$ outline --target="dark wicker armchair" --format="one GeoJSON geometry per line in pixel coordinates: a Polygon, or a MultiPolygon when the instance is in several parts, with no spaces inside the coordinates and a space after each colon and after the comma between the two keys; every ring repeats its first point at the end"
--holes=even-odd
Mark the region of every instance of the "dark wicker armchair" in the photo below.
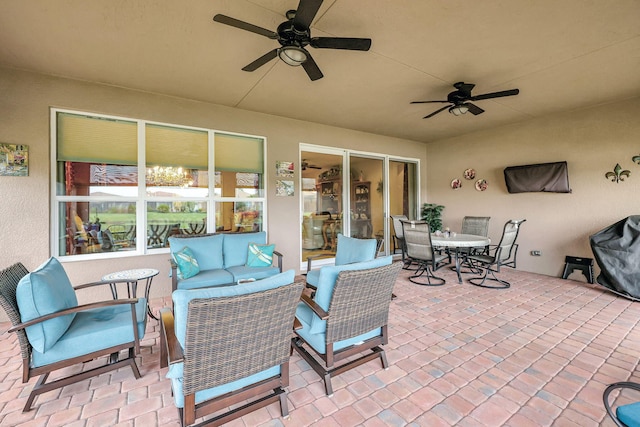
{"type": "Polygon", "coordinates": [[[334,285],[328,311],[323,309],[315,300],[303,294],[302,300],[305,304],[299,305],[296,315],[303,326],[295,331],[297,336],[292,339],[293,347],[324,380],[327,395],[334,394],[330,378],[379,357],[384,368],[388,366],[384,350],[381,346],[388,343],[388,314],[392,291],[402,263],[396,263],[380,267],[363,270],[341,271],[334,285]],[[320,362],[304,348],[305,342],[323,363],[320,362]],[[335,362],[342,362],[347,359],[351,360],[334,367],[335,362]],[[357,358],[352,358],[362,353],[366,353],[357,358]]]}
{"type": "Polygon", "coordinates": [[[291,352],[290,340],[296,309],[304,284],[293,283],[294,271],[290,271],[244,285],[190,290],[178,290],[173,293],[174,312],[167,308],[161,310],[161,367],[169,366],[167,377],[171,379],[174,399],[183,426],[194,424],[197,419],[207,416],[205,425],[219,425],[278,401],[283,417],[288,415],[287,400],[284,388],[289,384],[289,360],[291,352]]]}
{"type": "MultiPolygon", "coordinates": [[[[23,412],[30,410],[34,400],[38,395],[123,367],[130,367],[136,379],[141,377],[135,359],[136,355],[139,351],[139,341],[144,334],[146,322],[146,299],[129,299],[111,300],[81,305],[68,304],[67,308],[52,311],[29,320],[21,321],[20,298],[16,296],[18,285],[23,277],[30,273],[20,262],[0,271],[0,304],[6,312],[13,326],[8,330],[17,334],[23,361],[22,383],[27,383],[32,377],[40,376],[27,399],[23,412]],[[32,343],[27,329],[32,326],[46,328],[46,322],[56,322],[73,315],[72,320],[57,342],[48,344],[47,348],[38,350],[39,343],[32,343]],[[106,364],[85,370],[79,369],[68,371],[66,376],[59,376],[54,380],[46,382],[51,372],[93,360],[98,358],[106,358],[106,364]],[[128,353],[123,359],[119,353],[125,349],[128,353]],[[96,339],[101,337],[110,336],[105,339],[96,339]]],[[[42,288],[36,289],[35,300],[39,298],[44,299],[43,305],[56,305],[57,301],[45,301],[65,298],[60,293],[60,283],[56,283],[51,297],[43,296],[42,288]]],[[[101,281],[77,286],[76,289],[115,283],[101,281]]],[[[68,282],[65,295],[73,294],[74,290],[68,282]]],[[[61,268],[58,264],[58,272],[53,278],[59,282],[61,268]]]]}

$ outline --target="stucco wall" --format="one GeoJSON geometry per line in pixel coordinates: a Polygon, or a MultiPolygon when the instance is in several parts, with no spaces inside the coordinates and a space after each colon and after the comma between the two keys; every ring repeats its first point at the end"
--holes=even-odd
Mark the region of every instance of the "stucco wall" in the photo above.
{"type": "MultiPolygon", "coordinates": [[[[0,177],[0,269],[19,261],[32,270],[49,257],[50,203],[49,183],[50,169],[49,131],[50,107],[64,108],[265,136],[267,140],[268,229],[269,239],[285,257],[284,265],[285,269],[298,268],[300,261],[300,240],[299,223],[299,198],[298,169],[296,170],[296,197],[275,197],[275,160],[294,161],[298,167],[298,144],[302,142],[312,144],[339,147],[420,159],[422,164],[426,164],[426,150],[421,143],[359,132],[256,113],[194,101],[51,77],[0,68],[0,142],[29,145],[29,177],[0,177]]],[[[161,273],[154,281],[151,297],[169,295],[168,254],[94,261],[65,262],[65,269],[75,284],[96,280],[108,272],[144,266],[160,269],[161,273]]],[[[99,295],[88,295],[85,299],[93,299],[99,295]]],[[[422,181],[426,180],[426,172],[422,172],[422,181]]],[[[0,320],[5,320],[4,313],[0,313],[0,320]]],[[[109,147],[95,147],[99,150],[109,147]]]]}
{"type": "MultiPolygon", "coordinates": [[[[588,240],[590,235],[619,220],[633,214],[640,214],[640,165],[632,163],[632,157],[640,154],[640,120],[640,98],[614,104],[541,118],[485,132],[480,132],[428,145],[427,192],[429,202],[444,205],[443,224],[458,232],[464,215],[491,216],[490,236],[497,244],[505,222],[512,218],[525,218],[519,237],[518,269],[556,276],[561,276],[565,255],[593,257],[588,240]],[[530,193],[508,194],[502,170],[508,166],[550,162],[567,161],[572,194],[546,193],[530,193]],[[463,179],[463,171],[468,168],[476,169],[478,178],[487,179],[489,186],[485,192],[475,191],[474,182],[463,179]],[[605,178],[605,173],[614,169],[617,162],[632,175],[619,183],[612,183],[605,178]],[[450,189],[450,181],[455,178],[462,179],[463,187],[457,190],[450,189]],[[531,250],[541,250],[542,256],[538,257],[530,255],[531,250]]],[[[482,120],[482,116],[465,117],[460,120],[482,120]]],[[[571,278],[582,279],[578,272],[571,278]]]]}

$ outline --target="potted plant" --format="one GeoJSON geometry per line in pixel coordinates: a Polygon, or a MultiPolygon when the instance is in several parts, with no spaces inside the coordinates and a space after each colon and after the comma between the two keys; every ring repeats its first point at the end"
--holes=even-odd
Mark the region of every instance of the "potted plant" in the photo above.
{"type": "Polygon", "coordinates": [[[444,206],[436,204],[430,203],[424,203],[421,210],[421,219],[428,222],[431,231],[434,232],[438,230],[441,230],[442,226],[441,216],[444,206]]]}

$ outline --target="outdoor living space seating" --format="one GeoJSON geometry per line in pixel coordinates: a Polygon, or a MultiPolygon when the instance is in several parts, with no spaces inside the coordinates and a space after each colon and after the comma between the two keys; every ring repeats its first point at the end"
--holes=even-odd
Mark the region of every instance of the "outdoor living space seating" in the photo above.
{"type": "MultiPolygon", "coordinates": [[[[337,247],[334,265],[340,266],[372,260],[376,258],[378,247],[378,243],[376,239],[362,239],[350,237],[339,234],[337,236],[337,247]]],[[[328,266],[324,266],[316,269],[312,269],[312,263],[315,258],[309,257],[307,261],[306,283],[308,287],[317,288],[320,281],[320,271],[328,266]]]]}
{"type": "Polygon", "coordinates": [[[295,317],[295,310],[304,286],[302,283],[294,283],[294,270],[243,285],[191,290],[178,290],[173,293],[173,313],[167,308],[161,310],[162,323],[160,367],[170,367],[166,377],[170,379],[174,403],[179,411],[182,426],[191,425],[198,419],[216,412],[214,418],[207,418],[206,425],[219,425],[275,402],[279,402],[282,416],[289,415],[285,388],[289,385],[289,359],[291,352],[290,339],[295,317]],[[219,412],[233,405],[231,410],[219,412]]]}
{"type": "Polygon", "coordinates": [[[446,280],[441,277],[435,276],[433,273],[441,267],[450,263],[450,255],[436,251],[431,242],[431,235],[429,225],[426,221],[402,221],[403,230],[407,259],[412,263],[416,263],[418,266],[414,274],[409,277],[409,280],[414,283],[427,286],[437,286],[444,285],[446,280]]]}
{"type": "Polygon", "coordinates": [[[301,356],[324,380],[326,395],[333,395],[332,377],[375,359],[380,358],[383,368],[389,367],[382,346],[388,344],[388,315],[391,296],[401,264],[392,264],[391,256],[377,259],[382,266],[372,268],[335,270],[331,275],[332,279],[320,284],[314,297],[304,296],[295,314],[302,324],[302,328],[295,330],[297,337],[292,338],[293,347],[301,356]],[[319,362],[305,347],[305,343],[322,362],[319,362]]]}
{"type": "Polygon", "coordinates": [[[510,220],[505,223],[503,230],[502,236],[498,245],[490,247],[489,253],[483,254],[469,254],[466,258],[471,269],[472,273],[480,272],[481,276],[469,278],[469,282],[474,285],[489,288],[502,289],[510,287],[509,282],[496,276],[500,271],[502,266],[516,267],[516,259],[518,246],[516,242],[521,224],[527,220],[523,219],[521,220],[510,220]],[[485,283],[487,279],[497,284],[485,283]]]}
{"type": "MultiPolygon", "coordinates": [[[[145,299],[118,299],[78,305],[76,294],[61,264],[54,257],[50,259],[30,273],[21,263],[17,263],[0,272],[0,304],[5,310],[13,325],[9,330],[17,335],[22,357],[22,382],[26,384],[31,378],[39,376],[38,380],[33,386],[24,405],[23,411],[29,411],[36,397],[44,393],[124,367],[130,367],[136,379],[141,377],[134,357],[140,352],[139,340],[145,336],[147,303],[145,299]],[[106,364],[89,367],[83,371],[82,364],[99,358],[107,358],[106,364]],[[55,380],[47,382],[49,375],[55,371],[62,371],[62,376],[55,374],[55,380]],[[126,351],[126,356],[121,357],[120,351],[126,351]]],[[[83,289],[115,282],[95,282],[75,287],[83,289]]]]}
{"type": "MultiPolygon", "coordinates": [[[[290,356],[287,395],[289,418],[283,420],[278,402],[256,410],[227,425],[232,426],[378,426],[388,425],[497,427],[502,426],[525,426],[616,427],[607,415],[602,398],[603,392],[610,383],[625,381],[640,383],[637,348],[640,337],[638,303],[613,294],[597,284],[505,268],[500,274],[513,285],[498,293],[466,283],[439,287],[419,287],[407,280],[412,271],[401,270],[393,291],[398,296],[389,306],[388,344],[384,346],[390,369],[382,370],[378,360],[363,364],[331,379],[334,396],[327,398],[323,380],[296,351],[290,356]]],[[[137,362],[143,377],[137,381],[128,368],[108,372],[86,381],[43,394],[37,400],[39,408],[22,414],[22,409],[37,379],[22,384],[20,348],[16,334],[7,332],[10,322],[0,322],[0,424],[14,427],[53,426],[180,426],[180,421],[166,368],[160,368],[160,324],[150,318],[137,362]]],[[[622,390],[610,394],[611,406],[639,401],[635,390],[622,390]]],[[[172,304],[171,296],[152,296],[150,303],[153,313],[172,304]]],[[[445,267],[440,273],[448,282],[455,283],[457,274],[445,267]]],[[[303,275],[294,280],[304,282],[303,275]]]]}
{"type": "Polygon", "coordinates": [[[171,266],[172,290],[183,289],[192,289],[235,284],[242,280],[256,280],[266,278],[282,272],[282,254],[275,250],[275,245],[268,245],[266,239],[266,231],[242,233],[223,233],[192,235],[177,235],[169,237],[171,256],[170,262],[171,266]]]}

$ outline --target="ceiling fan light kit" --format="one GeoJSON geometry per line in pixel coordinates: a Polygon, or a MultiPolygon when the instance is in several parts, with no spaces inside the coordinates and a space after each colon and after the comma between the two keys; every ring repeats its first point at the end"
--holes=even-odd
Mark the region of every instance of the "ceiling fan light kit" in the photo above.
{"type": "Polygon", "coordinates": [[[296,46],[286,46],[278,49],[278,56],[287,64],[291,66],[299,66],[303,64],[308,58],[307,53],[304,49],[296,46]]]}
{"type": "Polygon", "coordinates": [[[477,101],[482,100],[517,95],[520,89],[514,89],[472,96],[471,91],[475,86],[475,84],[458,82],[453,85],[456,90],[448,94],[446,100],[412,101],[411,104],[428,103],[443,103],[450,104],[431,113],[423,118],[430,118],[443,111],[448,109],[451,114],[458,116],[470,112],[474,115],[482,114],[485,110],[468,101],[477,101]]]}
{"type": "Polygon", "coordinates": [[[287,20],[279,25],[276,32],[221,14],[216,14],[213,19],[214,21],[260,35],[278,41],[282,47],[271,50],[245,67],[241,70],[252,72],[277,57],[290,66],[298,66],[302,65],[310,80],[314,81],[323,77],[322,73],[305,46],[309,46],[319,49],[334,49],[368,51],[371,45],[371,38],[310,37],[310,26],[324,0],[301,0],[297,10],[288,10],[285,15],[287,20]]]}
{"type": "Polygon", "coordinates": [[[454,106],[450,108],[449,107],[449,112],[455,116],[459,116],[468,112],[469,108],[466,105],[462,104],[464,105],[454,106]]]}

